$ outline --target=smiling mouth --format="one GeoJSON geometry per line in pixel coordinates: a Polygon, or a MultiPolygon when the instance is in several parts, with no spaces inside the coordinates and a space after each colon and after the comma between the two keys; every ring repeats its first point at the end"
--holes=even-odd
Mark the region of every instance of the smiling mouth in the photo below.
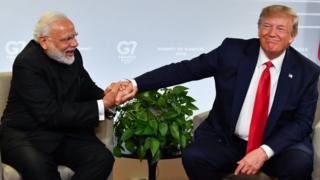
{"type": "Polygon", "coordinates": [[[266,42],[269,44],[278,44],[278,41],[272,40],[267,40],[266,42]]]}
{"type": "Polygon", "coordinates": [[[68,56],[74,56],[74,51],[76,50],[68,50],[64,52],[66,53],[65,54],[68,56]]]}

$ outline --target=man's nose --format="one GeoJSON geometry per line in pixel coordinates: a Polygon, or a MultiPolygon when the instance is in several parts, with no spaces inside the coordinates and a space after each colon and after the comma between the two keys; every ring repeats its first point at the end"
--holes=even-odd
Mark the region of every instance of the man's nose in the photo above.
{"type": "Polygon", "coordinates": [[[76,38],[73,38],[71,41],[70,45],[73,47],[77,47],[78,46],[78,42],[76,38]]]}
{"type": "Polygon", "coordinates": [[[277,28],[276,27],[272,27],[272,29],[271,27],[268,33],[270,36],[276,36],[277,34],[277,28]]]}

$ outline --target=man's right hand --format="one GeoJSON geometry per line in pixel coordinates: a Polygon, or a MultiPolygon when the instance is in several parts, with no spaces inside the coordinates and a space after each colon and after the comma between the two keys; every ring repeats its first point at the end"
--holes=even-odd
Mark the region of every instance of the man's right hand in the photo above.
{"type": "Polygon", "coordinates": [[[119,105],[127,101],[132,99],[136,94],[138,90],[137,87],[133,86],[132,82],[127,80],[128,81],[122,81],[117,83],[120,83],[119,91],[115,99],[115,104],[118,105],[119,105]]]}
{"type": "Polygon", "coordinates": [[[111,83],[107,88],[104,93],[103,101],[104,105],[104,108],[107,109],[113,108],[116,105],[115,100],[117,95],[119,91],[120,84],[118,83],[111,83]]]}
{"type": "Polygon", "coordinates": [[[107,87],[104,93],[104,97],[103,100],[105,108],[106,109],[114,107],[116,105],[120,105],[129,100],[133,98],[136,94],[138,90],[137,91],[137,87],[134,87],[130,81],[120,81],[116,83],[113,83],[107,87]]]}
{"type": "Polygon", "coordinates": [[[266,153],[263,149],[263,148],[260,147],[256,149],[245,155],[246,156],[236,163],[238,164],[238,165],[234,173],[235,175],[242,174],[252,175],[257,173],[261,168],[265,162],[266,161],[268,160],[268,157],[266,153]]]}

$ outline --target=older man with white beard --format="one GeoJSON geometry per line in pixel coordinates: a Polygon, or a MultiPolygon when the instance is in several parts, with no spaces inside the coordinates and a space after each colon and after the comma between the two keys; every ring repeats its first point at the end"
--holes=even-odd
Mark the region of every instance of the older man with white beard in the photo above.
{"type": "MultiPolygon", "coordinates": [[[[34,32],[34,37],[16,58],[13,67],[13,76],[7,106],[3,115],[0,133],[0,144],[3,161],[18,170],[24,180],[59,180],[60,176],[57,170],[57,164],[63,164],[74,170],[73,180],[105,180],[112,170],[114,159],[111,152],[95,137],[94,128],[110,113],[109,109],[114,106],[115,91],[108,91],[105,95],[103,90],[96,86],[83,66],[81,55],[77,48],[78,44],[76,39],[77,33],[73,24],[64,14],[52,12],[42,16],[36,25],[34,32]]],[[[117,89],[116,84],[112,89],[117,89]]]]}

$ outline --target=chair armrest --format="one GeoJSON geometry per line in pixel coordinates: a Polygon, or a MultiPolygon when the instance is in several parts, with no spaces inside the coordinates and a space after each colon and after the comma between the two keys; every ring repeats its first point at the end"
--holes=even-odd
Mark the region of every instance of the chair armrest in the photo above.
{"type": "Polygon", "coordinates": [[[105,120],[100,122],[98,127],[95,129],[96,135],[107,147],[112,153],[113,145],[113,127],[114,119],[105,119],[105,120]]]}
{"type": "Polygon", "coordinates": [[[208,117],[210,111],[206,111],[204,112],[203,112],[194,116],[193,119],[193,130],[195,131],[198,126],[208,117]]]}

